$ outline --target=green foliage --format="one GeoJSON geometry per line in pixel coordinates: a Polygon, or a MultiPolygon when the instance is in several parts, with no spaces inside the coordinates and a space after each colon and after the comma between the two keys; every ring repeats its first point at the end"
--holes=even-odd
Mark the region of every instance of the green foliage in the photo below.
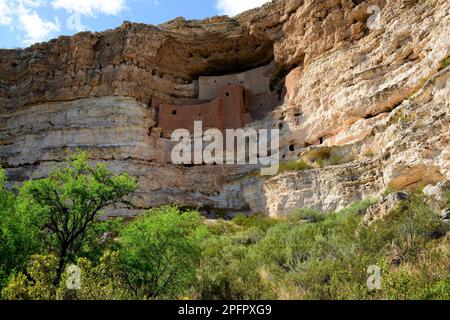
{"type": "Polygon", "coordinates": [[[58,257],[50,255],[46,256],[42,255],[33,255],[27,269],[27,275],[20,273],[13,275],[8,284],[8,286],[3,289],[3,296],[9,300],[54,300],[56,297],[56,288],[53,283],[56,276],[58,261],[58,257]]]}
{"type": "Polygon", "coordinates": [[[406,114],[404,110],[400,110],[395,113],[394,114],[390,120],[391,123],[396,124],[404,124],[404,125],[408,124],[412,122],[416,119],[416,114],[414,113],[410,114],[406,114]]]}
{"type": "Polygon", "coordinates": [[[177,207],[164,207],[157,209],[152,209],[128,225],[121,234],[121,246],[119,257],[119,267],[130,289],[134,294],[136,298],[152,299],[169,298],[175,298],[185,293],[195,280],[196,268],[202,253],[201,246],[202,240],[206,235],[206,229],[199,214],[194,211],[181,212],[177,207]]]}
{"type": "Polygon", "coordinates": [[[323,167],[330,166],[339,165],[347,163],[354,161],[355,157],[353,154],[348,154],[342,155],[342,151],[336,148],[324,147],[326,148],[313,149],[306,152],[302,155],[302,160],[307,164],[314,167],[323,167]]]}
{"type": "Polygon", "coordinates": [[[204,245],[204,251],[201,263],[198,269],[198,279],[194,286],[192,296],[197,299],[231,300],[250,299],[269,299],[274,297],[268,285],[263,278],[264,271],[258,269],[258,263],[250,248],[264,237],[264,232],[260,229],[256,227],[251,227],[250,229],[220,236],[213,236],[208,239],[204,245]]]}
{"type": "Polygon", "coordinates": [[[59,261],[58,257],[51,255],[46,256],[38,255],[32,256],[26,274],[20,273],[13,275],[10,280],[8,286],[3,289],[3,294],[6,299],[13,300],[105,300],[130,299],[131,295],[128,292],[121,276],[118,270],[118,252],[105,251],[104,255],[100,258],[97,265],[85,258],[78,258],[76,265],[80,270],[80,289],[69,289],[67,285],[70,273],[64,272],[60,283],[56,286],[53,281],[56,276],[59,261]]]}
{"type": "Polygon", "coordinates": [[[99,223],[97,219],[102,209],[110,205],[120,202],[124,202],[124,198],[131,192],[136,190],[136,183],[127,175],[115,175],[102,164],[92,167],[88,164],[87,154],[81,153],[67,160],[65,164],[47,178],[25,182],[20,189],[17,198],[4,188],[5,178],[3,171],[0,171],[0,254],[1,269],[0,274],[0,288],[5,285],[7,278],[10,274],[25,271],[30,257],[36,254],[46,255],[51,254],[58,257],[59,261],[54,280],[55,286],[59,281],[63,270],[66,263],[73,260],[78,256],[100,257],[109,242],[100,243],[99,239],[102,231],[106,231],[105,223],[99,223]]]}
{"type": "Polygon", "coordinates": [[[70,290],[64,285],[68,279],[68,273],[64,273],[62,279],[61,284],[57,292],[57,299],[68,300],[128,300],[134,297],[128,290],[124,282],[124,278],[119,269],[119,253],[106,250],[99,260],[97,264],[85,258],[78,258],[76,265],[81,271],[80,288],[75,290],[70,290]]]}
{"type": "Polygon", "coordinates": [[[449,258],[449,254],[448,250],[438,248],[428,249],[423,251],[413,262],[406,263],[386,274],[384,278],[383,285],[384,296],[388,299],[395,300],[403,299],[414,300],[450,300],[450,275],[448,272],[449,258]]]}
{"type": "Polygon", "coordinates": [[[450,188],[446,188],[444,192],[444,200],[446,204],[447,209],[448,208],[450,208],[450,188]]]}
{"type": "Polygon", "coordinates": [[[371,158],[375,157],[375,152],[371,149],[369,149],[364,152],[364,156],[367,157],[371,158]]]}
{"type": "Polygon", "coordinates": [[[82,250],[95,223],[101,212],[106,207],[121,202],[125,202],[125,197],[136,189],[136,182],[126,174],[115,175],[102,164],[91,167],[88,162],[88,157],[86,153],[80,153],[67,160],[65,165],[61,167],[47,178],[38,180],[32,180],[25,183],[21,189],[20,196],[18,200],[32,215],[37,213],[40,219],[39,226],[48,230],[48,240],[59,259],[58,271],[55,280],[55,284],[59,281],[65,265],[68,261],[73,261],[82,250]]]}
{"type": "Polygon", "coordinates": [[[78,256],[82,257],[94,262],[99,261],[106,251],[118,251],[121,245],[116,241],[126,224],[124,218],[114,217],[104,221],[100,221],[96,220],[95,222],[86,234],[85,240],[80,249],[78,256]]]}
{"type": "Polygon", "coordinates": [[[241,228],[236,224],[234,222],[222,219],[218,219],[216,220],[212,220],[208,221],[205,223],[209,234],[218,236],[235,232],[239,231],[241,228]]]}
{"type": "Polygon", "coordinates": [[[302,208],[295,211],[291,214],[288,216],[288,220],[294,223],[297,222],[308,222],[315,223],[321,221],[322,221],[326,218],[326,214],[322,213],[322,212],[311,209],[306,209],[302,208]]]}
{"type": "Polygon", "coordinates": [[[43,251],[41,238],[42,238],[40,218],[37,210],[27,210],[22,202],[18,202],[12,193],[5,188],[5,178],[4,171],[0,169],[0,290],[7,283],[9,274],[20,271],[24,271],[28,263],[29,257],[33,254],[38,253],[43,251]]]}
{"type": "Polygon", "coordinates": [[[279,165],[279,169],[278,173],[280,174],[284,172],[293,171],[300,171],[312,169],[313,167],[308,164],[302,160],[292,160],[294,161],[282,162],[279,165]]]}
{"type": "MultiPolygon", "coordinates": [[[[230,221],[221,220],[205,221],[196,211],[183,211],[176,207],[164,207],[150,210],[127,224],[120,218],[101,222],[96,219],[103,206],[121,200],[135,188],[135,183],[127,175],[115,176],[102,166],[90,167],[85,155],[78,155],[48,178],[26,183],[17,196],[5,189],[5,175],[0,169],[0,277],[3,299],[46,299],[90,300],[191,298],[202,299],[434,299],[449,300],[450,287],[448,237],[450,225],[439,218],[438,205],[421,193],[411,194],[382,218],[374,221],[369,225],[364,222],[364,213],[377,201],[369,200],[357,202],[338,212],[324,212],[308,209],[298,209],[288,216],[275,219],[261,215],[247,216],[239,215],[230,221]],[[69,275],[65,270],[70,262],[81,268],[81,289],[71,291],[66,285],[69,275]],[[367,285],[369,265],[379,267],[382,275],[381,289],[371,291],[367,285]],[[61,249],[67,244],[67,252],[63,255],[61,249]],[[84,223],[86,228],[77,228],[84,223]]],[[[449,207],[450,192],[446,192],[446,202],[449,207]]]]}
{"type": "Polygon", "coordinates": [[[240,214],[242,215],[237,215],[233,220],[234,223],[239,226],[246,228],[256,227],[264,231],[266,231],[271,227],[277,224],[277,220],[274,219],[262,214],[258,214],[247,216],[240,214]]]}
{"type": "Polygon", "coordinates": [[[411,194],[407,200],[403,201],[384,219],[377,222],[372,228],[377,235],[378,241],[385,242],[394,242],[394,247],[396,255],[402,259],[413,258],[426,248],[426,244],[431,241],[442,237],[450,230],[448,224],[441,220],[428,203],[426,198],[421,194],[411,194]]]}
{"type": "Polygon", "coordinates": [[[446,68],[450,65],[450,57],[448,57],[444,59],[440,62],[440,65],[439,70],[442,70],[446,68]]]}
{"type": "Polygon", "coordinates": [[[370,299],[403,298],[408,299],[426,296],[430,299],[441,299],[448,280],[445,264],[448,263],[448,256],[436,254],[440,263],[433,262],[432,258],[426,255],[433,241],[443,236],[448,229],[437,217],[421,196],[412,196],[409,201],[404,203],[391,213],[386,220],[382,220],[371,226],[363,225],[362,220],[364,212],[374,202],[369,200],[353,204],[340,212],[324,214],[310,210],[300,210],[296,212],[285,221],[269,229],[266,236],[253,247],[260,268],[264,268],[269,274],[268,278],[272,280],[272,287],[279,298],[290,299],[370,299]],[[381,267],[386,281],[382,290],[376,291],[369,290],[366,284],[368,277],[367,270],[372,264],[381,267]],[[408,270],[407,275],[398,273],[394,266],[386,262],[391,260],[393,252],[401,254],[400,260],[404,269],[408,270]]]}

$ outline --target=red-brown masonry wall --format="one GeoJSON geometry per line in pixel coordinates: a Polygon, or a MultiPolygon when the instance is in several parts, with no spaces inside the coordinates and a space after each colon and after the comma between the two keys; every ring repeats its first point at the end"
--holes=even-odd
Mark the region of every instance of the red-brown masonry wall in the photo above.
{"type": "Polygon", "coordinates": [[[158,126],[162,128],[163,137],[169,137],[175,129],[186,129],[193,133],[195,121],[203,121],[203,130],[211,128],[216,128],[222,131],[226,129],[235,129],[244,127],[248,123],[252,121],[251,116],[247,113],[245,105],[244,89],[242,85],[231,85],[222,87],[217,98],[207,103],[184,105],[160,103],[158,110],[158,126]]]}

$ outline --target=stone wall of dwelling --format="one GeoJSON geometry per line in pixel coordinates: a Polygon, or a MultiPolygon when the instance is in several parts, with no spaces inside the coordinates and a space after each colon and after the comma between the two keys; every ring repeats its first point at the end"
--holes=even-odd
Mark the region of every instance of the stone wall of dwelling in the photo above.
{"type": "Polygon", "coordinates": [[[199,99],[213,99],[217,97],[222,87],[232,85],[242,85],[247,92],[248,90],[252,94],[261,94],[270,90],[270,78],[274,71],[274,63],[241,73],[214,77],[199,77],[199,99]]]}
{"type": "Polygon", "coordinates": [[[276,66],[272,62],[271,64],[241,73],[237,74],[214,77],[200,77],[198,81],[199,95],[198,99],[172,98],[165,100],[156,97],[152,98],[150,106],[157,110],[158,127],[162,129],[163,136],[169,137],[175,129],[183,128],[193,132],[194,126],[194,121],[203,121],[203,129],[216,128],[221,130],[241,128],[255,120],[261,119],[275,107],[281,103],[282,95],[270,90],[270,80],[276,66]]]}
{"type": "Polygon", "coordinates": [[[177,97],[165,98],[165,99],[157,97],[152,97],[150,105],[152,108],[157,109],[162,104],[186,105],[199,105],[208,103],[212,100],[208,100],[202,99],[202,100],[194,98],[175,98],[177,97]]]}
{"type": "Polygon", "coordinates": [[[169,137],[175,129],[186,129],[193,134],[194,130],[194,121],[202,121],[204,129],[209,128],[213,128],[221,126],[221,121],[222,113],[221,111],[223,102],[222,99],[216,99],[208,103],[193,105],[161,104],[158,111],[159,122],[158,126],[162,128],[163,137],[169,137]]]}
{"type": "Polygon", "coordinates": [[[270,92],[266,92],[259,94],[255,95],[247,94],[246,97],[247,101],[246,102],[247,110],[250,114],[254,120],[258,120],[262,119],[270,112],[275,108],[273,107],[282,104],[282,95],[275,92],[270,92]]]}
{"type": "Polygon", "coordinates": [[[245,93],[244,89],[242,85],[234,85],[228,86],[229,85],[222,87],[219,93],[219,98],[223,100],[222,117],[222,127],[217,127],[222,130],[222,131],[226,129],[235,129],[244,127],[246,123],[250,122],[246,116],[247,112],[245,105],[245,93]]]}
{"type": "Polygon", "coordinates": [[[158,106],[158,126],[162,128],[163,137],[169,137],[174,130],[179,129],[186,129],[193,133],[194,129],[194,121],[203,121],[203,130],[211,128],[216,128],[221,130],[241,128],[247,123],[251,121],[251,116],[246,111],[244,100],[244,88],[240,85],[225,86],[221,89],[217,98],[207,103],[186,105],[181,105],[170,103],[163,103],[158,106]]]}

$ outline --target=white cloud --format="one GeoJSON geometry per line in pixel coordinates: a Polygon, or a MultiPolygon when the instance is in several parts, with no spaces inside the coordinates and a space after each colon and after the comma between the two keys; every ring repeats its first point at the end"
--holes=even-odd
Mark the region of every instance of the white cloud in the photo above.
{"type": "Polygon", "coordinates": [[[0,0],[0,25],[8,25],[12,30],[17,29],[24,32],[24,36],[19,36],[18,38],[23,44],[28,45],[46,40],[52,32],[56,32],[60,30],[59,22],[55,18],[55,22],[47,21],[41,18],[41,16],[37,13],[35,9],[45,5],[45,1],[41,0],[0,0]]]}
{"type": "Polygon", "coordinates": [[[6,1],[7,0],[0,0],[0,25],[9,25],[12,23],[13,19],[12,14],[12,10],[6,1]]]}
{"type": "Polygon", "coordinates": [[[22,7],[17,10],[17,14],[21,29],[25,32],[25,38],[21,40],[25,45],[30,45],[34,43],[44,41],[52,32],[56,32],[60,30],[59,23],[57,19],[53,22],[43,20],[37,13],[35,10],[31,10],[25,7],[22,7]]]}
{"type": "Polygon", "coordinates": [[[96,14],[100,14],[115,15],[122,11],[126,6],[126,0],[53,0],[52,5],[54,9],[63,9],[70,13],[77,13],[81,14],[85,16],[95,16],[96,14]]]}
{"type": "Polygon", "coordinates": [[[242,12],[262,5],[266,3],[271,1],[265,0],[217,0],[216,6],[221,14],[229,15],[230,16],[234,16],[242,12]]]}
{"type": "Polygon", "coordinates": [[[57,16],[54,21],[45,20],[39,13],[41,9],[45,9],[46,6],[51,6],[56,10],[61,9],[71,14],[67,21],[68,28],[72,30],[80,31],[85,28],[81,22],[81,16],[94,17],[101,14],[112,15],[116,15],[126,8],[126,0],[28,0],[0,0],[0,25],[8,26],[11,30],[15,30],[19,33],[17,37],[24,45],[28,45],[46,40],[61,29],[57,16]]]}

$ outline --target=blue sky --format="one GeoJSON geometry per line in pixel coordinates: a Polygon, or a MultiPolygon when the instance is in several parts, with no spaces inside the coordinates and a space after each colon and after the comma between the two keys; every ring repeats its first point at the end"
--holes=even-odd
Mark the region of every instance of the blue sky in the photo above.
{"type": "Polygon", "coordinates": [[[188,19],[199,19],[211,16],[226,14],[232,16],[251,8],[259,6],[268,1],[264,0],[0,0],[0,48],[8,48],[25,47],[37,42],[45,41],[63,35],[71,35],[80,31],[100,31],[117,27],[125,20],[153,24],[158,24],[182,15],[188,19]]]}

